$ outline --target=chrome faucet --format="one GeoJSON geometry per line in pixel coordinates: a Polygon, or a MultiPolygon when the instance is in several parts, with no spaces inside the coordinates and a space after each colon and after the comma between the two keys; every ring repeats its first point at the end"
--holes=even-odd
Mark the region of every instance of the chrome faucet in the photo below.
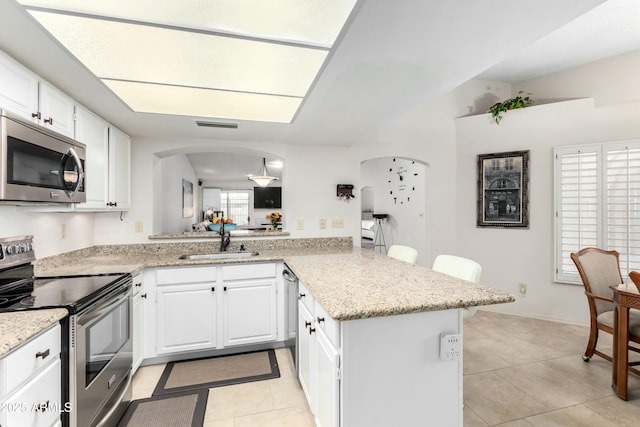
{"type": "Polygon", "coordinates": [[[220,214],[221,221],[220,225],[220,229],[219,233],[221,237],[220,248],[220,252],[225,252],[230,244],[230,232],[225,231],[225,227],[224,212],[222,211],[214,211],[214,215],[217,216],[220,214]]]}

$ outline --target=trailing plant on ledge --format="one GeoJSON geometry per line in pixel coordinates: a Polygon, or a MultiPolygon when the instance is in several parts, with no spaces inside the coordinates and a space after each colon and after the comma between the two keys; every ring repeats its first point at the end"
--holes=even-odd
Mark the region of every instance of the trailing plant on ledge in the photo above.
{"type": "Polygon", "coordinates": [[[503,118],[504,113],[510,110],[520,108],[524,108],[528,106],[533,102],[530,97],[530,93],[526,94],[526,96],[523,96],[524,92],[523,91],[519,91],[517,96],[495,104],[486,111],[491,114],[498,125],[503,118]]]}

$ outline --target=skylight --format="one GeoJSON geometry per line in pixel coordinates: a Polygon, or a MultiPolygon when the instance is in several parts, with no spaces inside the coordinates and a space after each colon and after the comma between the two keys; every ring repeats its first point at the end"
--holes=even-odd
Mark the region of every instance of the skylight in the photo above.
{"type": "Polygon", "coordinates": [[[17,0],[54,37],[134,111],[140,112],[290,123],[318,75],[357,0],[284,0],[274,1],[252,0],[117,0],[88,2],[84,0],[17,0]]]}

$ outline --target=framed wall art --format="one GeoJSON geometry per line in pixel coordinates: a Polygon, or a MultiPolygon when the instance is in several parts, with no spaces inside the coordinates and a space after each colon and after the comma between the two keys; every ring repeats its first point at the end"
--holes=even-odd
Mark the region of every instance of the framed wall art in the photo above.
{"type": "Polygon", "coordinates": [[[193,202],[193,183],[187,180],[182,179],[182,214],[183,218],[191,217],[194,215],[193,202]]]}
{"type": "Polygon", "coordinates": [[[508,152],[478,155],[477,204],[477,227],[516,228],[529,228],[529,176],[528,172],[529,164],[529,151],[508,152]]]}

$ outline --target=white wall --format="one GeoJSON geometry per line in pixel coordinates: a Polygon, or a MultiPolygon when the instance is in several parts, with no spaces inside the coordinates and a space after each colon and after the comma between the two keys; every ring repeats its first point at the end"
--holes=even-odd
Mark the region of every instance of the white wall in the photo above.
{"type": "MultiPolygon", "coordinates": [[[[521,110],[510,111],[499,125],[494,124],[488,115],[462,118],[456,121],[458,147],[456,168],[458,173],[457,198],[458,213],[456,222],[458,254],[478,260],[483,266],[482,283],[513,293],[519,297],[516,303],[491,307],[496,310],[521,315],[580,323],[588,323],[588,307],[582,286],[553,283],[553,259],[554,253],[553,168],[552,147],[557,146],[631,139],[640,137],[640,93],[635,76],[640,75],[640,63],[635,56],[631,56],[625,66],[619,63],[621,57],[611,60],[626,71],[613,79],[608,63],[593,64],[573,71],[580,79],[583,94],[591,93],[605,97],[606,103],[590,98],[534,106],[521,110]],[[529,230],[475,228],[477,154],[530,149],[530,226],[529,230]],[[526,297],[520,297],[518,283],[527,283],[528,289],[526,297]],[[623,94],[617,104],[611,94],[623,94]],[[631,92],[636,99],[628,99],[631,92]]],[[[536,87],[534,94],[544,88],[565,88],[563,82],[571,81],[571,71],[544,79],[518,85],[522,88],[536,87]]],[[[546,91],[543,96],[553,98],[556,92],[546,91]]],[[[580,87],[574,87],[570,94],[577,96],[580,87]]],[[[570,93],[559,90],[561,98],[570,93]]]]}
{"type": "Polygon", "coordinates": [[[186,155],[182,154],[167,157],[160,159],[157,165],[161,170],[161,185],[162,191],[160,192],[159,205],[156,201],[156,208],[161,210],[162,214],[162,230],[166,233],[179,233],[192,230],[192,224],[199,222],[200,212],[194,208],[199,205],[198,200],[199,195],[197,178],[194,170],[186,155]],[[182,179],[189,181],[193,185],[192,216],[188,217],[183,217],[183,196],[182,179]]]}
{"type": "Polygon", "coordinates": [[[378,129],[363,137],[353,149],[356,159],[360,161],[382,157],[395,156],[416,159],[430,166],[426,169],[426,234],[414,236],[423,239],[428,252],[420,258],[423,265],[431,265],[436,256],[443,253],[456,254],[456,192],[457,188],[456,155],[456,131],[454,118],[484,111],[498,99],[510,95],[510,86],[502,83],[474,80],[439,98],[429,105],[424,104],[404,111],[399,111],[378,129]]]}
{"type": "Polygon", "coordinates": [[[96,214],[95,244],[135,243],[148,241],[147,236],[162,231],[162,220],[160,200],[165,189],[153,183],[162,181],[161,167],[162,159],[181,153],[211,151],[224,151],[274,154],[284,159],[284,175],[282,180],[284,209],[280,210],[285,217],[286,231],[290,232],[292,237],[320,237],[353,236],[355,242],[359,241],[359,203],[339,201],[336,197],[336,184],[357,184],[359,177],[359,163],[353,160],[351,149],[345,147],[325,146],[286,146],[279,144],[265,144],[218,141],[194,141],[133,138],[132,143],[132,162],[135,166],[132,171],[132,208],[121,218],[112,214],[96,214]],[[345,228],[331,228],[331,218],[343,218],[345,228]],[[134,221],[143,221],[144,232],[134,233],[134,221]],[[327,229],[319,229],[319,218],[327,219],[327,229]],[[305,229],[297,230],[297,219],[303,219],[305,229]]]}
{"type": "Polygon", "coordinates": [[[88,213],[65,213],[43,212],[32,212],[33,207],[0,206],[0,237],[11,237],[25,235],[33,235],[36,258],[40,258],[64,252],[92,246],[94,241],[94,214],[88,213]],[[61,231],[63,226],[65,230],[65,236],[63,239],[61,231]]]}
{"type": "Polygon", "coordinates": [[[387,249],[394,244],[406,245],[415,248],[418,252],[417,264],[427,266],[431,265],[428,255],[426,220],[426,176],[427,166],[417,161],[396,157],[383,158],[367,160],[361,164],[362,185],[370,189],[373,194],[373,207],[374,213],[385,213],[389,215],[383,222],[384,243],[387,249]],[[403,168],[406,172],[401,183],[403,190],[398,189],[398,168],[403,168]],[[417,176],[412,175],[417,172],[417,176]]]}

